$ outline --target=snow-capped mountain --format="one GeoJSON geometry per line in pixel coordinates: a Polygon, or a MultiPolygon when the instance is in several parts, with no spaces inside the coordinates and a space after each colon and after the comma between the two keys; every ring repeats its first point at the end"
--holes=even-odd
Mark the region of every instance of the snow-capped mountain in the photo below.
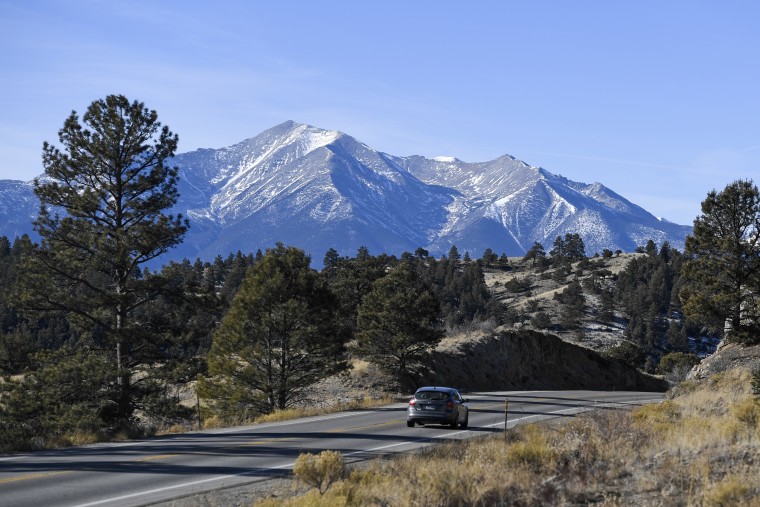
{"type": "MultiPolygon", "coordinates": [[[[273,246],[277,242],[298,246],[310,253],[318,266],[329,247],[350,256],[362,245],[374,253],[398,254],[422,247],[437,255],[447,252],[453,244],[477,258],[486,247],[512,255],[523,255],[537,240],[550,250],[555,238],[571,232],[582,235],[589,255],[605,249],[630,251],[652,239],[659,244],[666,240],[680,250],[691,228],[660,220],[598,183],[577,183],[506,155],[490,162],[466,163],[452,157],[399,157],[379,152],[347,135],[288,121],[241,143],[222,149],[203,149],[177,155],[174,161],[180,168],[180,199],[174,211],[190,217],[191,228],[182,244],[169,258],[211,258],[237,251],[252,252],[273,246]]],[[[0,234],[11,236],[27,231],[19,227],[36,214],[37,206],[29,183],[0,181],[0,234]]]]}
{"type": "Polygon", "coordinates": [[[37,217],[39,209],[39,203],[33,192],[33,185],[27,182],[12,180],[0,180],[0,236],[5,236],[11,239],[27,234],[34,235],[32,223],[37,217]]]}

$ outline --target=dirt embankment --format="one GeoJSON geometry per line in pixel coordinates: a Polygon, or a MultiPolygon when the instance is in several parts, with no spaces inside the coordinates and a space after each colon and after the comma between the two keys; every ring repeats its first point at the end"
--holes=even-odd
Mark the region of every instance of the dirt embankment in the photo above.
{"type": "Polygon", "coordinates": [[[447,351],[437,350],[431,362],[435,369],[422,380],[428,384],[454,385],[464,389],[491,390],[524,390],[565,389],[666,391],[669,385],[663,380],[642,373],[616,360],[606,358],[594,351],[566,342],[555,336],[530,330],[510,331],[458,343],[447,351]]]}

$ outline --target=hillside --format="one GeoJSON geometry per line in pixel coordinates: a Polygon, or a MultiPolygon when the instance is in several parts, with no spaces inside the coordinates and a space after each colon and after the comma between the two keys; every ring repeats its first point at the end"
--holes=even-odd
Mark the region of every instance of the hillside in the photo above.
{"type": "MultiPolygon", "coordinates": [[[[539,329],[532,325],[532,318],[539,310],[549,314],[556,323],[563,304],[553,298],[577,278],[581,283],[601,277],[613,288],[616,278],[633,259],[641,258],[647,254],[635,253],[593,259],[591,267],[579,271],[577,261],[572,268],[573,274],[558,281],[547,275],[552,270],[541,270],[521,258],[511,258],[508,268],[484,267],[484,277],[490,293],[516,321],[499,325],[486,321],[451,329],[432,354],[431,369],[418,383],[453,385],[466,390],[511,389],[517,390],[550,389],[605,389],[666,391],[668,383],[604,356],[605,352],[625,341],[626,320],[620,311],[616,311],[613,324],[600,322],[600,298],[588,291],[583,294],[587,306],[579,329],[564,329],[558,324],[549,329],[539,329]],[[516,292],[508,288],[511,280],[522,280],[521,289],[516,292]]],[[[407,388],[398,385],[375,367],[360,361],[354,361],[355,368],[347,375],[327,380],[314,388],[312,399],[338,399],[345,402],[381,391],[394,395],[408,395],[407,388]]]]}
{"type": "MultiPolygon", "coordinates": [[[[641,253],[625,253],[604,259],[600,257],[592,260],[593,266],[584,270],[579,268],[579,263],[575,262],[570,269],[572,274],[556,279],[520,258],[510,258],[510,270],[498,269],[484,269],[486,283],[493,296],[507,307],[519,313],[519,321],[507,327],[521,328],[525,327],[532,328],[530,318],[540,311],[552,316],[559,316],[561,303],[554,297],[566,288],[571,281],[577,278],[582,283],[601,276],[604,282],[610,287],[614,287],[614,280],[631,260],[646,255],[641,253]],[[510,288],[510,283],[520,282],[518,291],[510,288]]],[[[613,322],[605,323],[600,322],[599,318],[601,303],[599,297],[586,291],[584,295],[588,307],[583,317],[580,333],[576,330],[551,329],[552,333],[567,341],[600,351],[619,344],[622,339],[626,323],[618,311],[613,322]]]]}

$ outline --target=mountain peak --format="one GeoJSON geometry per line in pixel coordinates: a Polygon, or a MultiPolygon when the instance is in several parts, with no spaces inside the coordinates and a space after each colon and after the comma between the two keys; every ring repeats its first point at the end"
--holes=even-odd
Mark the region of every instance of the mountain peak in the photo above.
{"type": "MultiPolygon", "coordinates": [[[[362,245],[374,252],[396,255],[422,247],[436,255],[447,253],[452,245],[476,258],[486,248],[509,255],[521,255],[537,241],[547,245],[565,233],[580,233],[590,254],[605,248],[632,251],[650,239],[659,243],[666,240],[675,248],[681,248],[691,228],[662,221],[598,183],[588,184],[572,181],[507,155],[486,162],[466,163],[453,156],[427,158],[416,155],[401,157],[379,152],[343,133],[289,120],[237,144],[219,149],[206,149],[175,155],[173,163],[180,168],[179,191],[180,197],[173,211],[189,217],[192,225],[182,245],[159,261],[199,257],[207,260],[239,250],[245,252],[268,248],[279,241],[302,248],[317,259],[332,247],[342,255],[351,255],[362,245]]],[[[0,181],[0,203],[13,203],[4,210],[0,205],[0,233],[11,237],[30,225],[38,207],[32,186],[0,181]]]]}
{"type": "Polygon", "coordinates": [[[458,158],[451,156],[436,156],[431,159],[437,162],[448,163],[452,163],[461,162],[458,158]]]}

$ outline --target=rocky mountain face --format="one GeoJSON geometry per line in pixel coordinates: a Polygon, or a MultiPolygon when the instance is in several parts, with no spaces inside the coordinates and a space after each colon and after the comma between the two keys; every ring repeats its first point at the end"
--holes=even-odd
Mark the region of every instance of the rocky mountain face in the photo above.
{"type": "MultiPolygon", "coordinates": [[[[510,255],[522,255],[538,240],[549,250],[557,236],[576,232],[583,237],[588,255],[605,249],[630,251],[652,239],[659,244],[666,240],[680,250],[691,228],[662,221],[598,183],[588,184],[574,182],[506,155],[490,162],[468,163],[447,156],[430,159],[419,156],[399,157],[379,152],[347,135],[288,121],[241,143],[222,149],[203,149],[177,155],[174,162],[180,167],[180,199],[173,211],[190,217],[191,228],[183,244],[162,260],[200,257],[206,259],[236,251],[251,252],[273,246],[278,241],[306,249],[318,266],[329,247],[344,255],[352,255],[363,245],[372,253],[399,254],[422,247],[436,256],[447,252],[452,245],[476,258],[486,248],[510,255]]],[[[29,183],[0,180],[0,234],[12,236],[32,230],[25,226],[38,209],[29,183]]]]}

